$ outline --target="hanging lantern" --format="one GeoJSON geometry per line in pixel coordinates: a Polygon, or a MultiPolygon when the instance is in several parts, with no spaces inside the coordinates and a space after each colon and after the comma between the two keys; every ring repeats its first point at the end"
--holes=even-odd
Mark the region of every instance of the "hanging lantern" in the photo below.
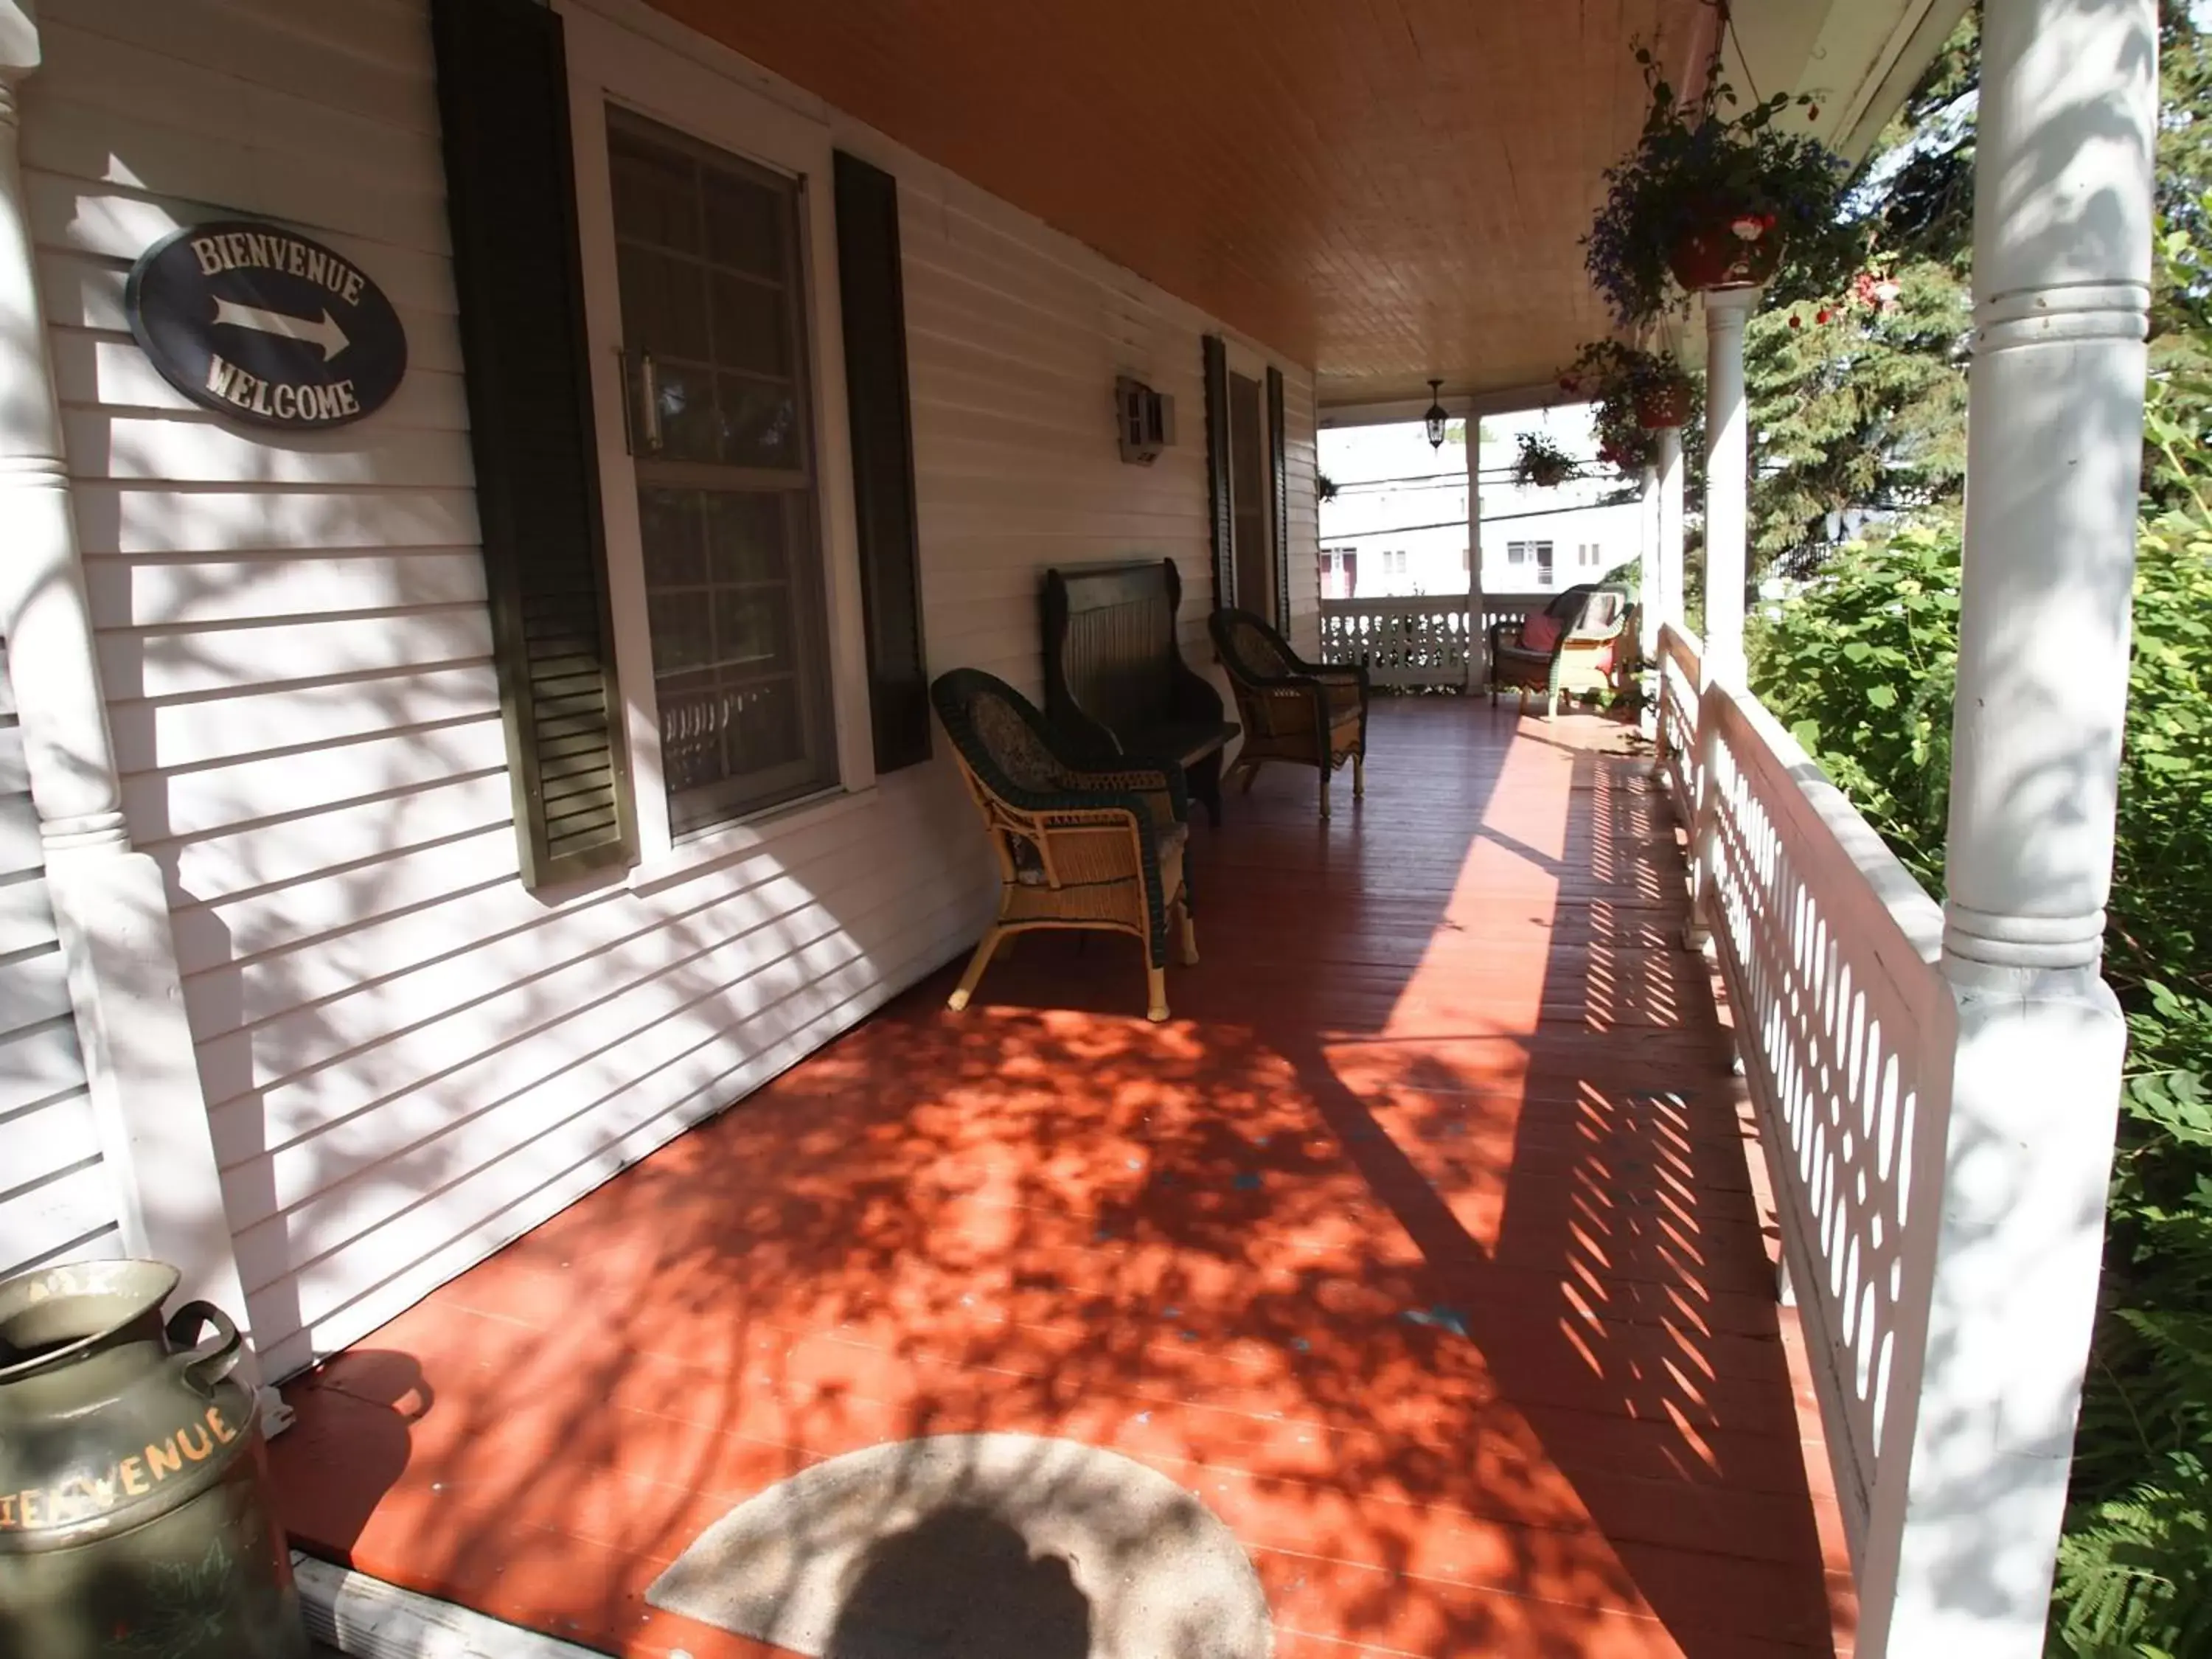
{"type": "Polygon", "coordinates": [[[1432,393],[1432,401],[1424,417],[1426,435],[1433,448],[1439,448],[1445,440],[1448,416],[1440,401],[1441,380],[1431,379],[1429,382],[1432,393]]]}

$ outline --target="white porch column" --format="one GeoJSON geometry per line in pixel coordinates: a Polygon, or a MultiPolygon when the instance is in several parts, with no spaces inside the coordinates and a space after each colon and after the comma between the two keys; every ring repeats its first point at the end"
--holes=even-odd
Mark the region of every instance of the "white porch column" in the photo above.
{"type": "Polygon", "coordinates": [[[1488,640],[1484,621],[1485,609],[1480,482],[1480,420],[1471,406],[1465,424],[1468,497],[1468,624],[1470,631],[1467,673],[1469,693],[1486,689],[1489,683],[1488,640]]]}
{"type": "Polygon", "coordinates": [[[1648,664],[1656,661],[1662,599],[1660,550],[1661,535],[1658,522],[1661,504],[1656,467],[1648,465],[1643,470],[1639,501],[1639,591],[1641,595],[1639,645],[1643,659],[1648,664]]]}
{"type": "Polygon", "coordinates": [[[1867,1612],[1888,1622],[1887,1652],[2037,1659],[2094,1309],[2124,1030],[2099,966],[2113,847],[2117,773],[2126,690],[2151,242],[2157,0],[1987,0],[1984,23],[1974,247],[1976,335],[1942,969],[1956,997],[1960,1029],[1929,1336],[1893,1599],[1867,1612]]]}
{"type": "Polygon", "coordinates": [[[1708,684],[1720,679],[1740,686],[1744,680],[1743,609],[1747,531],[1748,438],[1743,363],[1744,327],[1760,295],[1757,287],[1708,291],[1705,296],[1707,331],[1707,439],[1705,568],[1704,678],[1708,684]]]}
{"type": "Polygon", "coordinates": [[[1646,465],[1642,471],[1638,517],[1639,545],[1638,685],[1640,698],[1638,717],[1639,731],[1648,738],[1656,738],[1658,729],[1657,700],[1662,684],[1657,651],[1663,597],[1661,591],[1659,525],[1660,497],[1656,465],[1646,465]]]}
{"type": "Polygon", "coordinates": [[[1685,627],[1685,471],[1680,429],[1668,428],[1659,434],[1658,489],[1658,540],[1657,556],[1659,604],[1656,607],[1661,621],[1685,627]]]}
{"type": "Polygon", "coordinates": [[[246,1310],[180,988],[162,877],[151,859],[131,849],[100,688],[24,201],[19,154],[20,87],[41,60],[37,21],[26,0],[0,0],[0,626],[17,702],[31,792],[89,1091],[116,1186],[127,1248],[175,1264],[184,1273],[182,1294],[214,1300],[245,1324],[246,1310]]]}

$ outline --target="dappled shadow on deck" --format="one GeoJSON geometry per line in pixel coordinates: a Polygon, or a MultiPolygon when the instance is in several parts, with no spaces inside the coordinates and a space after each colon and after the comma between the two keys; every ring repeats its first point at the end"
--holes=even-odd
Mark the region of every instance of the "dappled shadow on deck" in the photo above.
{"type": "Polygon", "coordinates": [[[301,1421],[274,1449],[295,1536],[366,1570],[591,1645],[639,1653],[769,1651],[646,1607],[644,1586],[734,1503],[829,1455],[928,1433],[1017,1430],[1112,1447],[1188,1486],[1237,1534],[1268,1593],[1279,1655],[1689,1655],[1694,1659],[1831,1650],[1831,1620],[1849,1620],[1832,1505],[1801,1453],[1814,1414],[1791,1381],[1725,1052],[1702,968],[1673,946],[1684,908],[1672,830],[1618,726],[1585,717],[1547,724],[1440,699],[1377,708],[1367,800],[1315,823],[1310,771],[1274,769],[1193,848],[1202,965],[1170,972],[1173,1023],[1147,1026],[1133,946],[1034,937],[993,969],[968,1014],[945,1013],[941,978],[462,1277],[292,1391],[301,1421]]]}

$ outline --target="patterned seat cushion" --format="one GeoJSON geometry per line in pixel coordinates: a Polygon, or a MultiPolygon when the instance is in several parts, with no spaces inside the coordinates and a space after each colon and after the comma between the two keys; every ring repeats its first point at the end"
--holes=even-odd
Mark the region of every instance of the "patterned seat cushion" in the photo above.
{"type": "Polygon", "coordinates": [[[1287,657],[1277,641],[1263,629],[1239,617],[1231,626],[1231,644],[1235,660],[1231,665],[1242,671],[1248,678],[1276,678],[1290,676],[1297,672],[1296,664],[1287,657]]]}
{"type": "Polygon", "coordinates": [[[1022,714],[1000,696],[983,696],[974,699],[969,715],[977,737],[1008,782],[1017,788],[1038,793],[1054,793],[1067,787],[1069,775],[1022,714]]]}

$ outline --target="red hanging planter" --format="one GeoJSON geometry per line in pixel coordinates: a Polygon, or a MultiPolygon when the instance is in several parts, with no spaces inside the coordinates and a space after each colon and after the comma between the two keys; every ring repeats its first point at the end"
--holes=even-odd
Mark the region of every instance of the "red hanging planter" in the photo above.
{"type": "Polygon", "coordinates": [[[1677,428],[1686,425],[1691,412],[1692,388],[1684,380],[1638,394],[1634,399],[1635,417],[1639,427],[1650,430],[1677,428]]]}
{"type": "Polygon", "coordinates": [[[1774,214],[1717,210],[1683,232],[1670,247],[1668,264],[1682,288],[1692,291],[1756,285],[1771,279],[1778,266],[1783,251],[1783,240],[1776,232],[1774,214]]]}

